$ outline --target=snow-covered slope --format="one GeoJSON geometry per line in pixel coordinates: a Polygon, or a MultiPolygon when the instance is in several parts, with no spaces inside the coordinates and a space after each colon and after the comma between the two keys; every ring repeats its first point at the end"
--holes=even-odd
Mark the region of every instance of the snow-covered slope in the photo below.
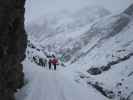
{"type": "MultiPolygon", "coordinates": [[[[43,48],[43,51],[56,52],[56,54],[60,54],[62,55],[71,49],[71,47],[78,48],[73,46],[75,46],[75,44],[79,45],[83,45],[76,42],[79,40],[80,35],[84,34],[87,30],[88,31],[92,23],[100,18],[104,17],[110,14],[110,12],[102,7],[97,6],[93,7],[85,7],[76,12],[71,13],[69,12],[63,11],[56,14],[54,14],[47,16],[40,18],[41,19],[43,18],[44,20],[45,21],[37,22],[35,20],[35,24],[33,21],[32,25],[28,25],[27,27],[27,31],[30,35],[32,37],[37,40],[35,41],[38,42],[39,42],[41,48],[43,48]]],[[[67,58],[68,58],[67,54],[66,57],[67,58]]]]}
{"type": "Polygon", "coordinates": [[[94,33],[92,37],[96,38],[96,37],[100,39],[98,40],[95,39],[89,40],[91,44],[86,46],[79,52],[85,55],[79,57],[76,62],[71,65],[72,66],[65,69],[70,73],[70,72],[74,74],[74,79],[81,84],[84,83],[88,84],[88,86],[92,86],[95,90],[100,92],[103,95],[108,98],[118,100],[132,100],[133,94],[133,85],[132,87],[133,79],[133,29],[133,14],[132,12],[133,10],[129,10],[131,14],[125,13],[125,12],[121,14],[116,16],[108,17],[102,20],[97,22],[96,24],[92,25],[92,29],[94,33]]]}
{"type": "Polygon", "coordinates": [[[74,62],[81,57],[86,55],[92,50],[96,47],[103,43],[110,38],[115,36],[116,35],[120,33],[122,33],[122,32],[127,26],[131,26],[129,25],[128,25],[132,19],[132,16],[127,14],[124,11],[123,13],[116,15],[112,15],[105,17],[91,25],[91,28],[86,33],[81,36],[80,37],[80,41],[78,42],[84,44],[84,47],[78,52],[73,56],[72,63],[74,62]]]}
{"type": "MultiPolygon", "coordinates": [[[[112,15],[100,18],[100,19],[93,21],[93,23],[89,24],[87,24],[83,27],[81,27],[77,29],[76,28],[74,32],[66,33],[67,32],[62,32],[59,34],[53,35],[49,37],[45,37],[45,35],[41,36],[42,37],[42,41],[39,40],[39,38],[33,38],[37,41],[34,41],[39,44],[40,45],[38,45],[41,50],[41,52],[45,53],[45,54],[49,52],[55,52],[58,57],[65,60],[63,61],[73,63],[83,56],[84,56],[88,53],[94,48],[101,43],[98,42],[102,42],[107,39],[116,35],[124,29],[130,21],[131,17],[127,12],[131,12],[130,8],[129,10],[117,15],[112,15]]],[[[84,10],[79,12],[83,12],[82,13],[89,11],[89,10],[92,11],[94,14],[95,17],[96,15],[94,12],[99,12],[100,10],[100,14],[103,16],[107,15],[107,11],[105,11],[104,11],[102,7],[99,11],[97,8],[93,9],[93,8],[90,10],[91,9],[87,7],[81,10],[84,10]],[[106,14],[104,13],[106,12],[106,14]]],[[[62,21],[66,23],[63,24],[67,24],[68,21],[62,21]]],[[[82,18],[84,19],[89,18],[91,17],[86,17],[86,18],[82,18]]],[[[81,22],[83,22],[83,21],[81,17],[81,22]]],[[[30,35],[32,37],[31,42],[32,42],[33,37],[30,35]]],[[[81,16],[85,14],[83,14],[79,15],[81,16]]],[[[88,14],[89,16],[90,14],[90,13],[88,14]]],[[[68,23],[71,24],[73,23],[68,23]]],[[[86,14],[88,13],[84,13],[86,14]]],[[[92,14],[91,16],[93,16],[92,14]]],[[[67,30],[69,30],[68,28],[67,30]]],[[[57,23],[56,24],[57,26],[57,23]]]]}

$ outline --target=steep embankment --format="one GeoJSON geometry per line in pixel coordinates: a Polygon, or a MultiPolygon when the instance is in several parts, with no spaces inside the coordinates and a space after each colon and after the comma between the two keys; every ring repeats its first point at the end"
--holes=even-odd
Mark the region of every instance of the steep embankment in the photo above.
{"type": "Polygon", "coordinates": [[[88,86],[91,86],[98,91],[103,95],[108,98],[119,100],[132,100],[133,90],[132,84],[133,80],[133,66],[132,68],[133,62],[133,33],[133,9],[133,5],[131,5],[128,9],[116,17],[117,16],[109,17],[109,22],[103,20],[94,25],[98,27],[93,28],[96,30],[94,36],[94,38],[98,36],[99,39],[99,34],[102,34],[100,40],[94,44],[93,44],[91,49],[89,48],[90,46],[89,45],[85,47],[81,50],[81,52],[85,52],[85,55],[81,56],[78,58],[76,63],[72,64],[70,68],[66,68],[66,72],[67,70],[70,72],[74,73],[74,78],[77,82],[82,83],[82,82],[88,84],[88,86]],[[115,19],[112,25],[112,23],[110,24],[115,17],[115,19]],[[106,30],[109,28],[110,31],[106,30]],[[126,23],[127,24],[123,24],[121,23],[126,23]],[[126,19],[125,21],[123,20],[126,19]],[[107,29],[105,28],[108,27],[107,29]]]}

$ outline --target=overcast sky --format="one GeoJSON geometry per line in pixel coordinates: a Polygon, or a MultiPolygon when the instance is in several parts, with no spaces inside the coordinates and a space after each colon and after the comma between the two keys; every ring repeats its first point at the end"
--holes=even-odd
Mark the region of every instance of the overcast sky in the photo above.
{"type": "Polygon", "coordinates": [[[116,13],[121,11],[128,7],[132,2],[133,4],[133,0],[27,0],[26,5],[26,13],[25,18],[26,16],[26,22],[30,22],[30,21],[38,18],[43,15],[50,13],[57,12],[63,10],[74,11],[85,6],[86,5],[90,6],[95,5],[100,5],[105,7],[105,8],[110,10],[111,12],[116,13]]]}

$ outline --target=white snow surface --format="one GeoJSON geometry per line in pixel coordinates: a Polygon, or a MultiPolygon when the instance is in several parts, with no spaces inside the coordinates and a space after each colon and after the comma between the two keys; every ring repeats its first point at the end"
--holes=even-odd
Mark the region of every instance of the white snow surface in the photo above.
{"type": "Polygon", "coordinates": [[[90,98],[93,100],[107,100],[107,99],[95,91],[90,86],[89,90],[88,87],[86,85],[82,85],[77,83],[66,75],[69,73],[64,73],[64,71],[63,70],[53,71],[52,70],[50,71],[32,64],[28,61],[25,61],[23,62],[24,66],[24,70],[26,77],[26,78],[29,82],[27,85],[16,94],[16,99],[19,100],[89,100],[90,98]]]}

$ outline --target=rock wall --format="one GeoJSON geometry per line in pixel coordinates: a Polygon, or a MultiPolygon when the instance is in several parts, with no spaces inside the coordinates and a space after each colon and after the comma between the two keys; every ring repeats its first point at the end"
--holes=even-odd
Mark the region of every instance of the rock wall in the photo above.
{"type": "Polygon", "coordinates": [[[27,37],[24,28],[24,17],[25,7],[24,9],[25,0],[0,0],[0,100],[14,100],[14,94],[17,90],[18,89],[22,87],[24,83],[24,80],[23,67],[21,63],[23,59],[24,61],[25,55],[25,51],[27,44],[27,37]]]}

